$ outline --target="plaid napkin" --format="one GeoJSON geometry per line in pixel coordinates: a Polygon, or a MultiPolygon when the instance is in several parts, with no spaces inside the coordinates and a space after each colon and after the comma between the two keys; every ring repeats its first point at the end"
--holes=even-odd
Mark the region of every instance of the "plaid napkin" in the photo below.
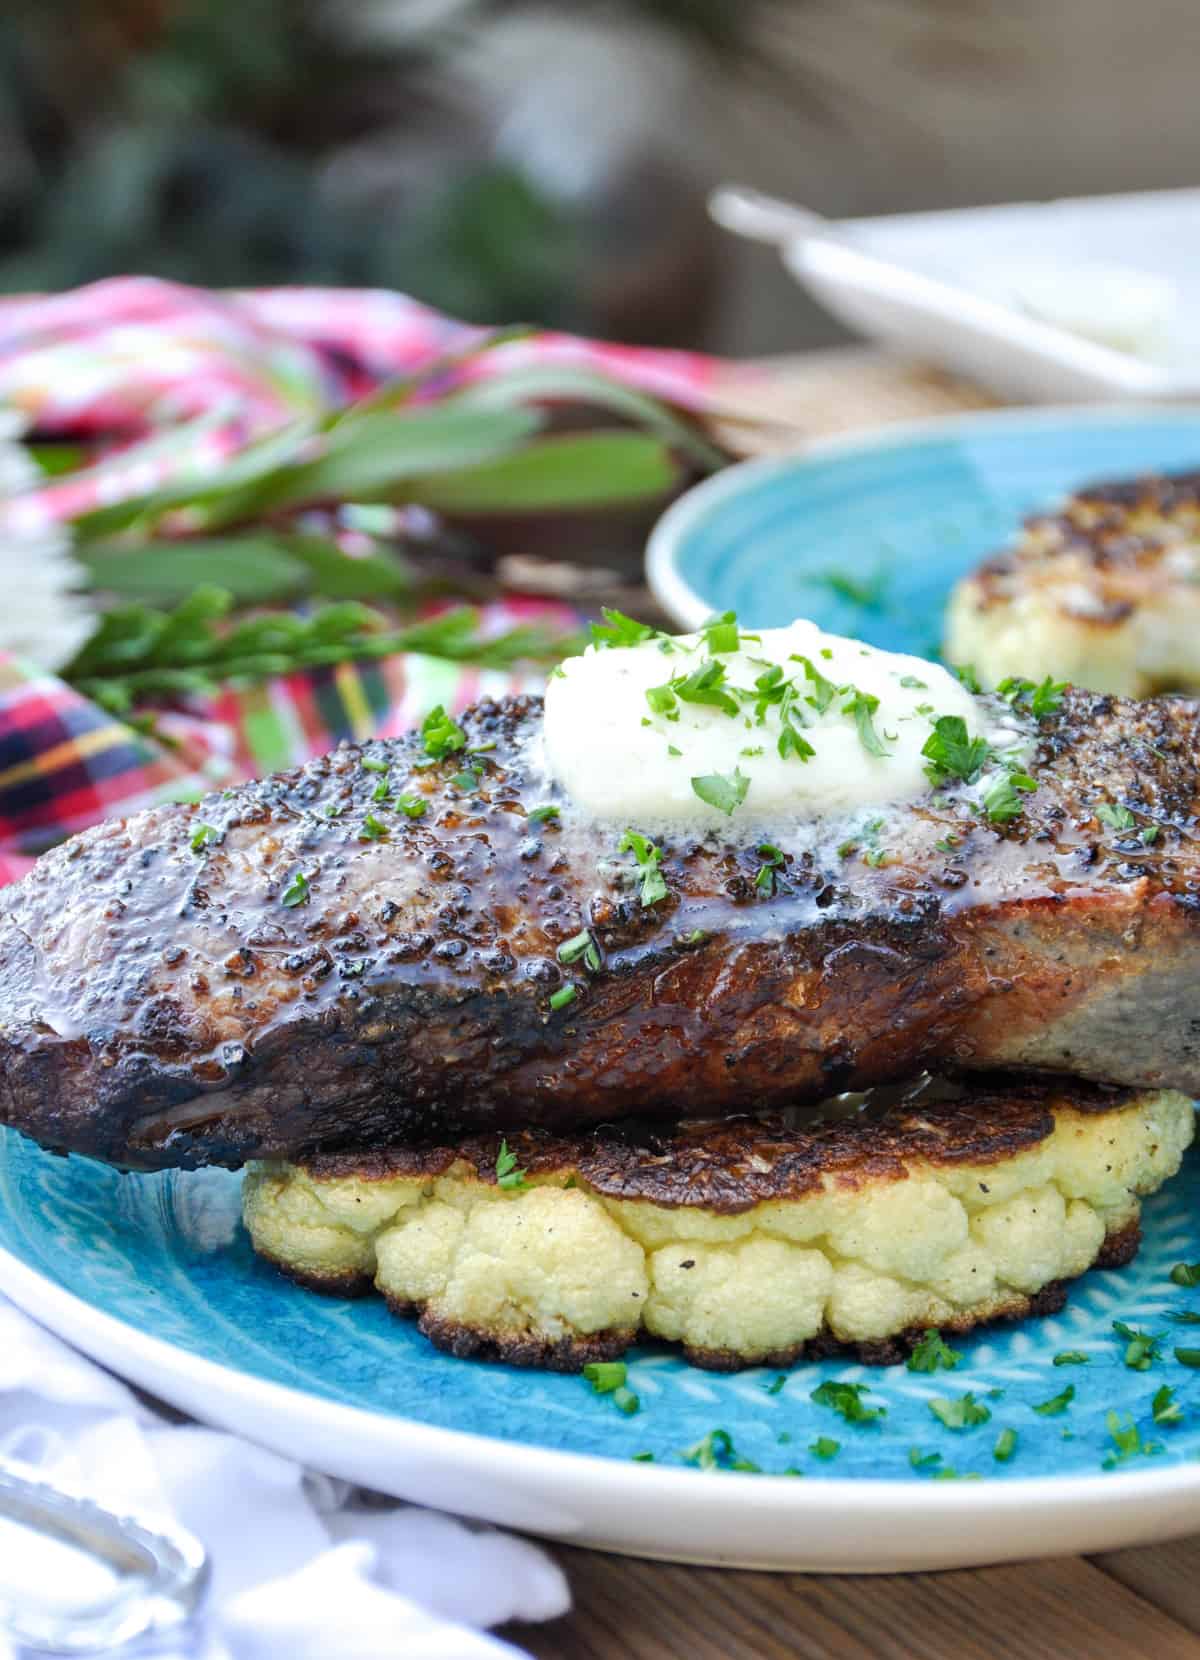
{"type": "MultiPolygon", "coordinates": [[[[461,355],[492,336],[394,293],[304,289],[218,294],[148,278],[118,278],[62,295],[0,299],[0,405],[17,409],[40,436],[87,440],[94,448],[88,466],[0,499],[0,544],[11,579],[19,580],[20,537],[228,456],[251,439],[300,415],[335,409],[400,376],[434,375],[421,396],[437,397],[473,379],[545,363],[586,367],[693,410],[714,407],[720,365],[701,355],[620,347],[544,331],[520,334],[467,361],[461,355]]],[[[427,656],[409,655],[288,675],[248,690],[227,689],[214,699],[193,698],[159,714],[152,739],[123,724],[38,667],[0,656],[0,884],[18,878],[40,850],[95,821],[302,761],[346,739],[401,732],[437,701],[458,710],[478,697],[540,687],[540,675],[479,671],[427,656]]],[[[526,599],[486,607],[484,628],[536,621],[569,629],[576,619],[563,605],[526,599]]]]}

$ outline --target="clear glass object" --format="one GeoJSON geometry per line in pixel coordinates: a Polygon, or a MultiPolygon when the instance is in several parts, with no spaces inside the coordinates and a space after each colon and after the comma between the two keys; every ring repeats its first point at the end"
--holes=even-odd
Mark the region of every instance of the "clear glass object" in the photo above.
{"type": "Polygon", "coordinates": [[[202,1545],[183,1529],[108,1510],[84,1493],[46,1481],[36,1470],[0,1460],[0,1631],[18,1648],[45,1655],[83,1656],[110,1653],[151,1654],[164,1643],[187,1649],[187,1628],[199,1613],[207,1588],[210,1568],[202,1545]]]}

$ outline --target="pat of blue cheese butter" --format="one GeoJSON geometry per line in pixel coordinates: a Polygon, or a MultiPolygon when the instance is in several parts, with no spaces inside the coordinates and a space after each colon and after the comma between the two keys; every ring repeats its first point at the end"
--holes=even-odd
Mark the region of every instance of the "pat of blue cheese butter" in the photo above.
{"type": "Polygon", "coordinates": [[[555,670],[547,686],[544,729],[545,766],[574,807],[587,817],[622,823],[692,824],[699,828],[773,821],[849,815],[859,808],[914,799],[930,790],[923,748],[938,717],[961,716],[970,737],[984,735],[980,703],[944,667],[825,632],[809,621],[782,628],[746,632],[733,625],[684,636],[659,636],[618,648],[592,646],[555,670]]]}

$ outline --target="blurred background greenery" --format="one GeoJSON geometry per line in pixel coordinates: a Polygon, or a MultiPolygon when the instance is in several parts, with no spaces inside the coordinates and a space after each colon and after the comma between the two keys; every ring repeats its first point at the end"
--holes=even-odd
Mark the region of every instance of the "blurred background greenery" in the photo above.
{"type": "Polygon", "coordinates": [[[1196,182],[1200,132],[1193,118],[1195,0],[879,0],[207,0],[6,0],[0,14],[0,291],[57,288],[115,272],[144,271],[211,285],[323,283],[400,287],[470,320],[541,322],[635,341],[695,345],[739,355],[836,339],[837,329],[796,291],[770,252],[723,241],[705,220],[705,193],[723,177],[794,196],[832,216],[1196,182]]]}

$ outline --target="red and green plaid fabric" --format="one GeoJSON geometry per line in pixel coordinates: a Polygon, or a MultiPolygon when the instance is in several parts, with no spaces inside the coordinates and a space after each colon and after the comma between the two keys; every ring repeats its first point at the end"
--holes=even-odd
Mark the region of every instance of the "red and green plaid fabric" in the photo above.
{"type": "MultiPolygon", "coordinates": [[[[588,367],[690,408],[712,407],[719,365],[693,354],[624,348],[547,332],[521,335],[466,365],[453,360],[487,333],[454,321],[404,296],[390,293],[295,289],[221,295],[152,279],[121,277],[62,295],[0,298],[0,406],[17,407],[40,436],[84,438],[97,447],[89,466],[0,502],[0,552],[6,526],[19,530],[69,518],[179,473],[216,462],[253,437],[301,414],[336,408],[399,375],[418,375],[446,362],[426,397],[451,389],[468,378],[548,362],[588,367]]],[[[291,675],[158,712],[152,738],[113,718],[52,675],[0,654],[0,884],[18,877],[40,850],[93,822],[305,760],[346,739],[401,732],[438,701],[457,711],[481,696],[540,687],[540,675],[481,671],[426,656],[408,655],[291,675]]],[[[570,629],[575,617],[562,605],[532,600],[487,607],[485,628],[535,621],[570,629]]]]}

